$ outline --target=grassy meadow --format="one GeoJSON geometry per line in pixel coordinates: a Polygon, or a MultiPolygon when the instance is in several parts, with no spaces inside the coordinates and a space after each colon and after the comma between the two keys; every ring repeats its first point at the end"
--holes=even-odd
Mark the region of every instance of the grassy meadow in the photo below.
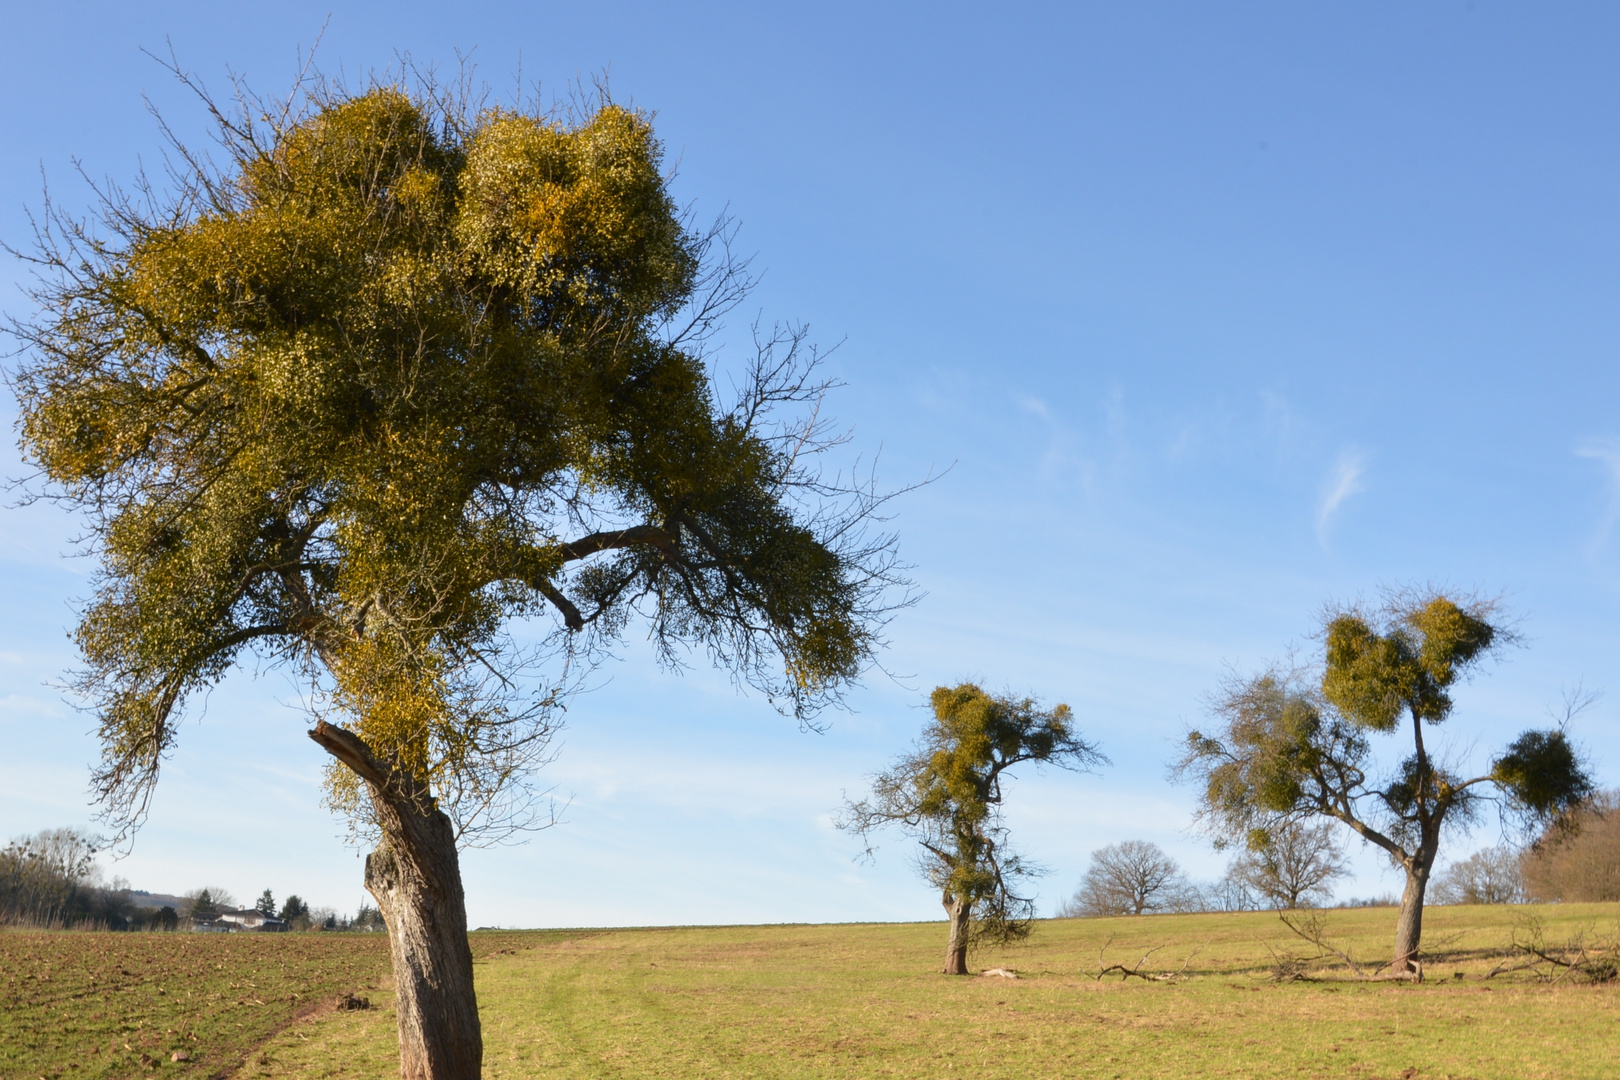
{"type": "MultiPolygon", "coordinates": [[[[1620,984],[1546,982],[1525,971],[1483,978],[1504,960],[1514,931],[1530,913],[1542,920],[1548,941],[1615,932],[1620,905],[1563,905],[1533,909],[1504,907],[1432,908],[1426,917],[1427,979],[1423,984],[1357,982],[1337,959],[1307,964],[1310,981],[1275,982],[1277,960],[1315,955],[1270,912],[1041,922],[1026,945],[975,954],[974,968],[1010,967],[1020,979],[941,977],[944,924],[712,927],[473,934],[489,1078],[500,1080],[539,1077],[1105,1077],[1604,1078],[1620,1074],[1620,984]],[[1101,966],[1134,965],[1152,948],[1143,972],[1180,972],[1170,981],[1094,977],[1101,966]]],[[[108,1076],[179,1072],[200,1076],[389,1078],[396,1074],[394,1024],[381,939],[334,935],[257,939],[11,933],[0,936],[6,993],[0,1077],[108,1076]],[[87,955],[107,940],[172,949],[185,942],[192,997],[209,993],[222,1012],[164,1013],[151,994],[116,980],[75,976],[76,996],[41,996],[33,983],[19,989],[14,965],[42,940],[87,955]],[[162,1026],[204,1052],[200,1063],[178,1063],[108,1050],[107,1018],[119,1015],[130,1047],[162,1026]],[[248,973],[263,987],[270,978],[309,978],[301,997],[323,1002],[247,1012],[237,1003],[248,973]],[[335,993],[364,990],[377,1007],[360,1012],[331,1008],[335,993]],[[272,962],[278,946],[332,961],[303,969],[272,962]],[[208,950],[255,949],[209,974],[208,950]],[[116,1006],[144,1002],[140,1015],[116,1006]]],[[[1327,935],[1356,960],[1385,958],[1393,937],[1393,909],[1329,911],[1327,935]]],[[[299,993],[277,981],[275,994],[299,993]]]]}

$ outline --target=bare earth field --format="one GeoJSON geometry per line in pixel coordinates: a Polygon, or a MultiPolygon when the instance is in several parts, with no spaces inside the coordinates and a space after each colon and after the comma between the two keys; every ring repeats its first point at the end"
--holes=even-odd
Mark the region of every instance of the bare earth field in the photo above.
{"type": "Polygon", "coordinates": [[[250,1049],[339,991],[363,992],[378,985],[388,964],[384,935],[220,935],[82,933],[12,931],[0,935],[0,1077],[48,1076],[105,1077],[133,1075],[156,1058],[178,1074],[210,1076],[236,1066],[250,1049]],[[186,1053],[192,1060],[174,1065],[168,1060],[175,1050],[186,1053]]]}
{"type": "MultiPolygon", "coordinates": [[[[489,1078],[498,1080],[538,1077],[1088,1077],[1612,1078],[1620,1072],[1620,983],[1542,982],[1526,971],[1482,978],[1504,960],[1516,923],[1532,912],[1543,921],[1547,940],[1615,932],[1620,905],[1563,905],[1536,909],[1497,907],[1433,908],[1425,919],[1429,977],[1423,985],[1355,982],[1339,961],[1309,964],[1312,981],[1275,983],[1276,955],[1313,955],[1271,912],[1042,922],[1024,947],[975,955],[975,968],[1012,967],[1020,980],[934,975],[944,944],[944,924],[732,927],[473,934],[489,1078]],[[1171,982],[1093,977],[1102,965],[1135,962],[1156,947],[1142,971],[1181,971],[1171,982]]],[[[0,935],[0,1078],[147,1075],[385,1078],[395,1075],[394,1024],[381,936],[317,935],[222,937],[11,933],[0,935]],[[330,1003],[342,992],[363,993],[378,1007],[362,1011],[334,1010],[330,1003]],[[168,1049],[190,1047],[196,1062],[173,1064],[168,1049]]],[[[1328,935],[1357,959],[1385,957],[1394,934],[1392,909],[1329,912],[1328,935]]]]}
{"type": "MultiPolygon", "coordinates": [[[[94,1078],[162,1074],[200,1078],[233,1075],[261,1044],[294,1021],[329,1013],[342,995],[388,999],[388,943],[384,934],[125,934],[12,930],[0,933],[0,1080],[46,1077],[94,1078]],[[170,1061],[175,1051],[187,1054],[188,1061],[170,1061]]],[[[513,934],[478,934],[474,954],[501,952],[513,934]]],[[[542,940],[544,933],[521,935],[525,941],[542,940]]]]}

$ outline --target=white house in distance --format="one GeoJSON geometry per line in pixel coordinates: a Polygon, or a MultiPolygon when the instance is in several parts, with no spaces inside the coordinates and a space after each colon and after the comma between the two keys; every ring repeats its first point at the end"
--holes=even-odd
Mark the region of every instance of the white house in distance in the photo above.
{"type": "Polygon", "coordinates": [[[266,915],[258,909],[223,910],[215,918],[215,923],[228,924],[230,929],[269,932],[287,931],[290,924],[279,919],[266,915]]]}

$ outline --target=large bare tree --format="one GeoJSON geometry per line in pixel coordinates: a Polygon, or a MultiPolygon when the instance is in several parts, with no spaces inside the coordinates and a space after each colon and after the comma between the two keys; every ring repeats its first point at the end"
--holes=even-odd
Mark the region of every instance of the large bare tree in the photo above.
{"type": "Polygon", "coordinates": [[[1466,859],[1451,863],[1445,870],[1433,876],[1429,899],[1442,904],[1509,904],[1523,902],[1525,892],[1521,870],[1522,852],[1507,843],[1479,850],[1466,859]]]}
{"type": "Polygon", "coordinates": [[[404,1077],[466,1080],[479,1074],[482,1054],[457,845],[524,822],[526,779],[545,753],[572,665],[600,654],[638,617],[669,664],[694,647],[807,721],[868,663],[897,581],[891,538],[868,531],[882,497],[820,470],[815,454],[839,441],[817,410],[826,386],[800,331],[767,334],[727,400],[713,381],[704,341],[749,286],[724,227],[695,232],[673,202],[648,117],[603,99],[564,114],[484,106],[424,80],[346,88],[314,78],[280,103],[240,92],[232,105],[208,99],[219,142],[211,156],[174,143],[167,181],[107,190],[89,221],[48,210],[36,238],[38,314],[12,325],[25,350],[14,376],[25,456],[41,470],[41,490],[82,514],[99,571],[75,635],[84,663],[75,686],[98,718],[103,755],[93,787],[120,831],[138,825],[187,705],[244,659],[286,665],[308,678],[319,706],[311,737],[330,755],[329,798],[378,838],[364,871],[391,935],[404,1077]],[[515,647],[511,621],[553,627],[537,652],[515,647]]]}
{"type": "Polygon", "coordinates": [[[1328,900],[1331,895],[1331,882],[1346,874],[1345,861],[1331,822],[1286,821],[1267,831],[1258,831],[1249,838],[1252,845],[1233,860],[1228,872],[1231,878],[1278,908],[1292,909],[1328,900]]]}
{"type": "Polygon", "coordinates": [[[1173,858],[1151,841],[1127,840],[1093,851],[1091,862],[1076,893],[1058,910],[1059,917],[1133,915],[1184,909],[1194,896],[1192,887],[1173,858]]]}

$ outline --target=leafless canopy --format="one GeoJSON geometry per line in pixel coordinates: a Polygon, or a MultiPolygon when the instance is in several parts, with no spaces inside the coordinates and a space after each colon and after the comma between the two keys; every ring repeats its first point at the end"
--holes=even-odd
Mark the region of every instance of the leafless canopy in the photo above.
{"type": "Polygon", "coordinates": [[[1092,861],[1077,892],[1058,912],[1059,917],[1133,915],[1182,909],[1187,906],[1193,889],[1174,860],[1155,844],[1140,840],[1128,840],[1104,847],[1092,853],[1092,861]]]}

